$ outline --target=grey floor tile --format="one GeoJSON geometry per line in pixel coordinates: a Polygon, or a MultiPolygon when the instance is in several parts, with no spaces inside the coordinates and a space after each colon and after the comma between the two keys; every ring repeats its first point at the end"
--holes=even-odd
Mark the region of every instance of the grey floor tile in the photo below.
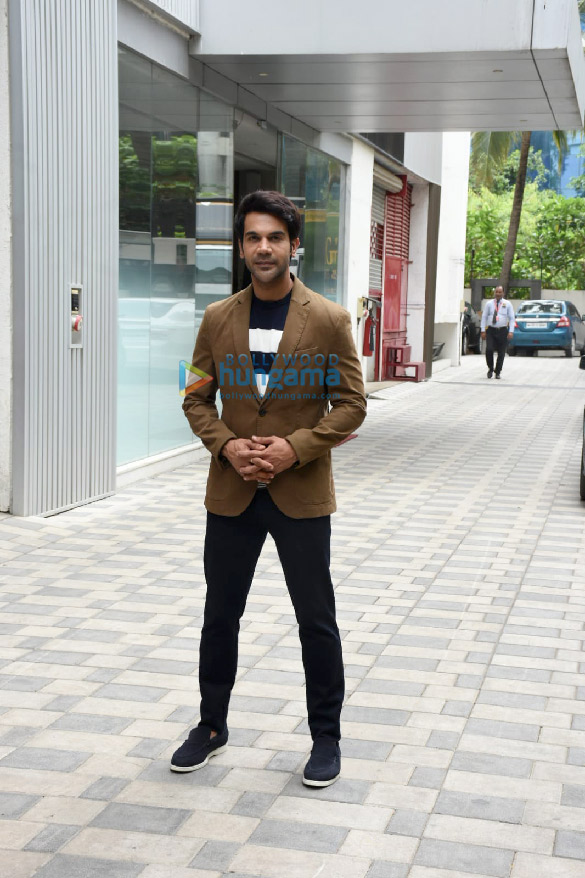
{"type": "Polygon", "coordinates": [[[307,758],[305,754],[300,754],[296,751],[279,751],[271,758],[266,767],[268,770],[282,771],[294,773],[305,762],[307,758]]]}
{"type": "Polygon", "coordinates": [[[45,865],[35,872],[35,878],[137,878],[144,869],[144,864],[76,856],[57,854],[45,865]]]}
{"type": "Polygon", "coordinates": [[[79,796],[83,798],[104,801],[109,801],[117,796],[128,784],[129,780],[125,778],[109,777],[102,777],[94,782],[79,796]]]}
{"type": "Polygon", "coordinates": [[[275,800],[276,796],[272,794],[259,792],[246,792],[241,796],[233,807],[230,813],[251,817],[263,817],[266,812],[275,800]]]}
{"type": "Polygon", "coordinates": [[[350,780],[341,778],[333,785],[325,788],[311,788],[303,785],[299,776],[293,776],[283,789],[281,795],[308,798],[318,798],[324,801],[333,801],[358,804],[362,803],[370,789],[369,781],[350,780]]]}
{"type": "Polygon", "coordinates": [[[39,801],[39,797],[37,796],[13,792],[0,792],[0,819],[15,819],[23,815],[35,804],[39,801]]]}
{"type": "Polygon", "coordinates": [[[228,869],[230,863],[241,846],[237,843],[216,841],[207,841],[189,865],[192,868],[203,870],[221,870],[228,869]]]}
{"type": "Polygon", "coordinates": [[[561,799],[561,804],[567,806],[585,808],[585,786],[579,785],[572,785],[564,784],[561,799]]]}
{"type": "Polygon", "coordinates": [[[429,767],[416,767],[410,779],[409,784],[411,786],[433,789],[441,789],[446,775],[446,770],[429,767]]]}
{"type": "Polygon", "coordinates": [[[314,824],[280,820],[263,820],[254,831],[248,841],[252,844],[290,849],[328,853],[336,853],[346,837],[349,830],[345,828],[314,824]]]}
{"type": "Polygon", "coordinates": [[[97,697],[129,701],[148,702],[160,700],[164,695],[168,694],[168,690],[156,687],[135,685],[117,684],[110,683],[103,686],[100,689],[93,693],[93,697],[97,697]]]}
{"type": "Polygon", "coordinates": [[[386,829],[386,833],[416,837],[421,837],[428,820],[428,814],[421,811],[401,810],[397,810],[391,819],[386,829]]]}
{"type": "Polygon", "coordinates": [[[114,735],[118,734],[134,721],[130,718],[111,717],[98,714],[87,714],[70,712],[57,720],[49,727],[54,729],[114,735]]]}
{"type": "Polygon", "coordinates": [[[95,818],[90,824],[104,828],[141,832],[147,832],[172,835],[190,815],[190,811],[183,809],[128,804],[122,803],[109,803],[95,818]]]}
{"type": "Polygon", "coordinates": [[[23,747],[9,754],[0,760],[0,767],[67,772],[73,771],[86,761],[91,754],[87,752],[83,752],[27,747],[23,747]]]}
{"type": "Polygon", "coordinates": [[[509,878],[510,871],[514,856],[512,851],[467,844],[458,843],[429,839],[422,839],[413,863],[431,868],[467,872],[490,876],[494,878],[509,878]]]}
{"type": "Polygon", "coordinates": [[[454,770],[500,775],[511,777],[524,778],[530,777],[532,769],[532,764],[530,760],[513,757],[504,757],[461,751],[454,753],[450,768],[454,770]]]}
{"type": "Polygon", "coordinates": [[[68,711],[82,700],[81,696],[71,696],[61,695],[44,705],[43,709],[58,712],[64,712],[68,711]]]}
{"type": "Polygon", "coordinates": [[[435,813],[488,820],[499,822],[517,824],[521,823],[526,802],[522,800],[488,796],[480,794],[471,794],[447,791],[443,790],[440,794],[434,809],[435,813]]]}
{"type": "Polygon", "coordinates": [[[555,856],[564,857],[582,860],[585,860],[585,832],[559,830],[557,833],[554,851],[555,856]]]}
{"type": "Polygon", "coordinates": [[[27,851],[33,851],[47,853],[55,853],[79,832],[81,827],[79,825],[49,824],[23,848],[27,851]]]}
{"type": "Polygon", "coordinates": [[[27,727],[17,726],[9,729],[3,733],[0,732],[0,745],[5,746],[10,746],[19,747],[34,737],[39,732],[38,728],[32,727],[27,727]]]}
{"type": "Polygon", "coordinates": [[[128,755],[132,757],[140,757],[154,759],[158,757],[168,746],[169,741],[152,738],[145,738],[129,751],[128,755]]]}
{"type": "Polygon", "coordinates": [[[217,786],[232,768],[228,766],[220,766],[216,760],[222,759],[218,755],[213,762],[196,771],[178,775],[170,771],[168,761],[158,760],[147,765],[139,776],[141,781],[150,781],[174,784],[180,783],[184,786],[217,786]]]}
{"type": "Polygon", "coordinates": [[[381,860],[374,860],[367,873],[366,878],[407,878],[409,870],[407,865],[393,863],[381,860]]]}
{"type": "Polygon", "coordinates": [[[393,745],[382,741],[364,741],[355,739],[343,738],[340,743],[342,755],[354,759],[364,759],[384,762],[391,752],[393,745]]]}
{"type": "MultiPolygon", "coordinates": [[[[183,706],[176,708],[166,719],[166,721],[180,724],[184,724],[192,727],[198,724],[199,720],[199,707],[194,707],[183,706]]],[[[230,704],[231,705],[233,701],[232,697],[230,704]]]]}

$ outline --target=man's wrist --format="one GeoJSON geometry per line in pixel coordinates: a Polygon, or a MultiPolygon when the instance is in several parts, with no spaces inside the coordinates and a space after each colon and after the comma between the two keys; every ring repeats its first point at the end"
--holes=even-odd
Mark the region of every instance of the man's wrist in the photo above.
{"type": "Polygon", "coordinates": [[[222,447],[220,452],[219,457],[227,461],[228,459],[228,447],[229,443],[237,441],[232,437],[226,441],[222,447]]]}

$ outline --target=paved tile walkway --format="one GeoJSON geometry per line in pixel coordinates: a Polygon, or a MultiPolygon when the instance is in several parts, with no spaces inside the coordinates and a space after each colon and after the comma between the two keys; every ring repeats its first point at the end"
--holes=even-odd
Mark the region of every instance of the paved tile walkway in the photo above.
{"type": "Polygon", "coordinates": [[[340,512],[334,517],[334,571],[347,674],[342,780],[322,792],[303,788],[299,777],[308,752],[302,668],[294,619],[273,545],[263,551],[242,627],[240,669],[230,714],[231,746],[202,771],[178,776],[168,771],[168,758],[197,716],[196,662],[204,592],[201,558],[206,459],[180,471],[137,484],[102,502],[44,520],[3,518],[0,522],[0,870],[1,878],[244,878],[584,878],[585,867],[585,509],[577,497],[585,377],[575,360],[554,356],[508,360],[502,382],[488,381],[479,356],[423,385],[400,385],[377,394],[358,439],[335,451],[340,512]]]}

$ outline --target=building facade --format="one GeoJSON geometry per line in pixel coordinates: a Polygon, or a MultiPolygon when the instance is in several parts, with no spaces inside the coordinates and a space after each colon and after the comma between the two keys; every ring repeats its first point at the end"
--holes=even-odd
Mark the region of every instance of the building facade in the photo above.
{"type": "MultiPolygon", "coordinates": [[[[201,449],[182,415],[178,386],[180,360],[189,361],[204,308],[248,282],[233,239],[233,211],[244,195],[258,188],[277,188],[297,203],[303,218],[301,245],[291,268],[309,287],[349,308],[366,378],[373,380],[401,374],[388,366],[394,346],[407,346],[411,360],[432,369],[432,343],[438,334],[453,365],[458,362],[460,304],[463,279],[468,144],[467,125],[453,123],[459,93],[423,124],[417,115],[422,90],[429,90],[436,60],[382,58],[374,49],[354,60],[346,52],[318,69],[334,90],[316,80],[314,56],[324,59],[331,45],[321,24],[286,67],[290,43],[259,46],[256,32],[242,58],[240,7],[193,0],[0,0],[0,158],[12,172],[0,178],[0,263],[0,509],[19,515],[49,514],[106,496],[130,479],[181,463],[201,449]],[[372,80],[374,70],[407,79],[392,86],[372,80]]],[[[581,71],[565,76],[575,94],[562,105],[567,116],[581,99],[581,71]]],[[[457,117],[471,122],[475,117],[469,108],[457,117]]],[[[364,35],[359,29],[353,35],[358,50],[364,35]]],[[[563,37],[570,49],[571,29],[563,37]]]]}

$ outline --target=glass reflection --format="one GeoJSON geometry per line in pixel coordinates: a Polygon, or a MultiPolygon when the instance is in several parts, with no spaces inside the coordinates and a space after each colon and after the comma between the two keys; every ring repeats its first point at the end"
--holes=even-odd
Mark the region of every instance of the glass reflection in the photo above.
{"type": "Polygon", "coordinates": [[[140,459],[195,441],[181,410],[178,388],[178,361],[191,358],[198,326],[208,303],[231,293],[233,143],[231,109],[201,94],[197,88],[123,49],[120,54],[120,237],[118,379],[118,464],[140,459]]]}
{"type": "Polygon", "coordinates": [[[301,243],[291,268],[308,287],[335,301],[341,301],[341,284],[339,243],[340,239],[340,212],[342,163],[288,136],[283,134],[282,148],[281,191],[297,205],[302,215],[301,243]]]}

